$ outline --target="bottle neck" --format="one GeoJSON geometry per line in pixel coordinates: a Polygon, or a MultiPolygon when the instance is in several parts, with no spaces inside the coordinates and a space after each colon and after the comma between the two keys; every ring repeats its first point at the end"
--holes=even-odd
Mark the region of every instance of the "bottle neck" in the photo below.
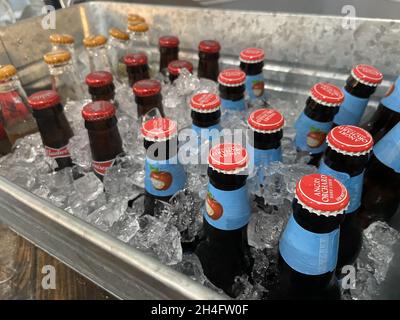
{"type": "Polygon", "coordinates": [[[220,109],[214,112],[208,113],[200,113],[193,110],[191,110],[191,113],[192,123],[197,126],[202,128],[206,128],[217,124],[220,122],[221,113],[220,109]]]}
{"type": "Polygon", "coordinates": [[[315,101],[310,97],[306,100],[306,105],[304,111],[305,115],[306,115],[313,120],[321,122],[331,122],[333,119],[335,115],[339,110],[339,107],[335,107],[327,106],[320,104],[315,101]]]}
{"type": "Polygon", "coordinates": [[[246,73],[246,75],[257,75],[263,72],[264,63],[262,60],[261,62],[255,63],[248,63],[240,62],[240,69],[246,73]]]}
{"type": "Polygon", "coordinates": [[[273,133],[261,133],[250,129],[247,134],[248,140],[251,146],[252,146],[256,149],[266,150],[271,149],[276,149],[280,147],[281,145],[281,140],[283,136],[283,131],[281,130],[278,131],[273,133]]]}
{"type": "Polygon", "coordinates": [[[164,161],[172,158],[177,155],[178,151],[178,141],[177,137],[163,141],[152,141],[144,139],[144,147],[146,150],[146,157],[152,160],[160,161],[164,161]]]}
{"type": "Polygon", "coordinates": [[[340,224],[344,218],[344,214],[339,214],[341,215],[327,217],[322,215],[318,215],[310,212],[302,207],[295,198],[292,203],[293,216],[297,223],[303,228],[311,232],[316,233],[328,233],[338,229],[340,224]]]}
{"type": "Polygon", "coordinates": [[[161,93],[159,93],[154,95],[145,97],[135,96],[135,102],[137,103],[138,111],[138,116],[141,117],[143,116],[152,109],[157,108],[161,113],[163,109],[162,104],[162,98],[161,93]]]}
{"type": "Polygon", "coordinates": [[[246,174],[228,174],[222,173],[213,169],[210,167],[208,167],[208,172],[209,182],[216,188],[221,190],[230,191],[239,189],[243,187],[246,183],[246,182],[248,175],[246,174]]]}
{"type": "Polygon", "coordinates": [[[68,74],[73,73],[73,66],[70,60],[67,62],[60,64],[52,65],[48,65],[49,69],[49,73],[54,76],[56,76],[64,74],[68,74]]]}
{"type": "Polygon", "coordinates": [[[325,152],[323,160],[327,166],[336,171],[343,172],[349,174],[352,178],[352,176],[356,176],[360,174],[364,171],[365,167],[368,162],[369,158],[369,154],[359,155],[361,156],[356,156],[346,155],[338,152],[332,149],[328,146],[325,152]]]}
{"type": "Polygon", "coordinates": [[[225,86],[221,84],[219,84],[219,89],[220,97],[227,100],[236,101],[240,100],[244,98],[245,86],[244,84],[239,86],[231,87],[225,86]]]}
{"type": "Polygon", "coordinates": [[[350,75],[347,80],[346,82],[345,89],[348,93],[356,97],[366,99],[370,97],[376,90],[377,87],[371,86],[366,85],[360,82],[351,75],[350,75]]]}
{"type": "Polygon", "coordinates": [[[113,83],[111,83],[111,84],[100,87],[88,87],[88,90],[91,96],[93,101],[103,100],[110,101],[114,100],[115,94],[115,87],[113,83]]]}

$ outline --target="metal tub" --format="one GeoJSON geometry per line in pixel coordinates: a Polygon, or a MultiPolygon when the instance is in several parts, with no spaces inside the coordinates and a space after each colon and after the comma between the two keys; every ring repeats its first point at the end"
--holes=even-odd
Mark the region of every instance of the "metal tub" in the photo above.
{"type": "MultiPolygon", "coordinates": [[[[374,106],[387,89],[391,80],[400,73],[400,66],[397,62],[400,55],[400,20],[384,20],[355,18],[350,23],[342,17],[251,12],[159,6],[106,2],[90,2],[56,12],[56,30],[43,30],[41,17],[26,20],[9,27],[0,29],[0,64],[10,63],[16,66],[24,87],[29,92],[48,86],[49,82],[47,66],[42,62],[42,55],[49,50],[48,36],[53,32],[70,33],[76,37],[76,43],[80,44],[83,37],[89,34],[100,33],[106,35],[109,27],[114,26],[125,28],[126,14],[133,11],[145,17],[151,26],[151,44],[156,54],[158,35],[173,34],[180,36],[182,57],[197,61],[197,44],[202,39],[217,38],[222,44],[222,64],[227,65],[238,64],[237,58],[241,49],[248,46],[258,46],[266,49],[267,57],[264,72],[267,80],[266,89],[291,98],[300,104],[293,103],[293,112],[298,112],[311,85],[317,81],[323,80],[342,85],[353,65],[359,63],[369,63],[378,67],[386,76],[370,104],[374,106]]],[[[133,248],[128,246],[0,177],[0,219],[18,233],[119,298],[202,299],[222,298],[222,297],[133,248]]]]}

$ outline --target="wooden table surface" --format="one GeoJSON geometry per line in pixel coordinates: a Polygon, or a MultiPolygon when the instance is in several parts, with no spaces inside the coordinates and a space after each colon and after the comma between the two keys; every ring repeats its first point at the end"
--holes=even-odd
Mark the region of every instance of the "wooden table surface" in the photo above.
{"type": "Polygon", "coordinates": [[[71,299],[115,299],[111,295],[46,253],[12,231],[0,223],[0,300],[5,299],[48,299],[52,300],[71,299]],[[45,289],[42,285],[43,278],[49,274],[42,268],[45,266],[53,266],[55,270],[55,289],[45,289]]]}

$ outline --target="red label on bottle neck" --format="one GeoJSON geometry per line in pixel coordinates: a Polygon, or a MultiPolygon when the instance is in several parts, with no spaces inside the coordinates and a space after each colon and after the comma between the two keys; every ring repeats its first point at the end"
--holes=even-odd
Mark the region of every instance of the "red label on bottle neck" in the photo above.
{"type": "Polygon", "coordinates": [[[92,160],[92,168],[94,171],[94,172],[103,176],[104,176],[108,168],[110,168],[114,163],[115,159],[110,159],[112,160],[102,161],[98,161],[92,160]]]}
{"type": "Polygon", "coordinates": [[[68,145],[63,146],[65,147],[57,148],[53,148],[46,146],[45,147],[45,152],[47,156],[54,159],[61,158],[65,158],[70,157],[70,154],[68,149],[68,145]]]}

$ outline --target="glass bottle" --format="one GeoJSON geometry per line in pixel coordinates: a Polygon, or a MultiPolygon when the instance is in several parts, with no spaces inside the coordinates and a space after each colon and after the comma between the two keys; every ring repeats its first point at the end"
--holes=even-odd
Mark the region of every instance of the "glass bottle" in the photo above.
{"type": "Polygon", "coordinates": [[[199,43],[198,50],[199,51],[198,76],[200,78],[204,78],[212,80],[216,82],[218,78],[219,72],[219,63],[220,51],[221,47],[218,41],[212,40],[203,40],[199,43]]]}
{"type": "Polygon", "coordinates": [[[350,75],[346,81],[346,84],[343,89],[344,96],[344,100],[337,113],[333,121],[334,122],[333,126],[342,125],[358,125],[368,104],[370,96],[375,92],[377,87],[383,81],[383,76],[380,71],[372,66],[361,64],[353,68],[350,75]]]}
{"type": "Polygon", "coordinates": [[[142,53],[136,53],[132,54],[129,54],[124,57],[124,63],[126,66],[126,71],[128,76],[129,82],[129,86],[131,87],[138,81],[150,78],[149,70],[148,61],[146,54],[142,53]]]}
{"type": "Polygon", "coordinates": [[[245,111],[246,107],[244,96],[245,90],[245,84],[246,74],[242,70],[238,69],[226,69],[221,71],[218,77],[219,89],[219,93],[221,100],[221,106],[223,110],[241,111],[245,111]]]}
{"type": "Polygon", "coordinates": [[[129,47],[132,52],[142,52],[147,53],[147,52],[149,48],[149,37],[148,33],[149,27],[147,23],[141,22],[143,23],[132,24],[128,24],[128,27],[130,39],[130,43],[129,47]]]}
{"type": "Polygon", "coordinates": [[[343,219],[345,210],[349,202],[349,195],[344,185],[332,177],[321,174],[310,174],[302,177],[296,186],[295,195],[292,204],[293,212],[283,232],[279,242],[278,276],[279,282],[279,288],[275,293],[274,299],[333,300],[339,300],[342,295],[335,274],[338,253],[339,237],[339,226],[343,219]]]}
{"type": "Polygon", "coordinates": [[[12,145],[14,144],[16,140],[37,131],[36,123],[32,115],[31,110],[28,106],[26,94],[22,87],[17,75],[17,71],[15,67],[11,65],[0,66],[0,105],[2,122],[4,126],[4,129],[12,145]]]}
{"type": "Polygon", "coordinates": [[[67,51],[63,51],[53,51],[48,53],[44,55],[44,60],[48,66],[50,75],[51,75],[52,89],[56,91],[60,95],[62,104],[65,105],[68,99],[75,100],[80,100],[84,98],[85,94],[83,88],[72,64],[71,59],[71,54],[67,51]]]}
{"type": "Polygon", "coordinates": [[[166,69],[167,69],[170,62],[176,60],[178,60],[179,52],[179,38],[178,38],[174,36],[163,36],[159,38],[160,63],[159,61],[159,71],[165,73],[166,69]]]}
{"type": "Polygon", "coordinates": [[[89,59],[89,67],[91,72],[96,71],[107,71],[112,72],[111,65],[106,45],[107,41],[107,37],[100,35],[90,36],[83,39],[83,43],[87,51],[89,59]]]}
{"type": "Polygon", "coordinates": [[[344,95],[341,90],[341,89],[329,83],[320,82],[314,85],[311,89],[309,98],[307,99],[305,108],[296,121],[295,126],[296,131],[295,144],[297,149],[300,154],[309,154],[311,157],[309,164],[317,166],[326,148],[326,144],[325,140],[326,136],[333,126],[333,119],[344,99],[344,95]]]}
{"type": "Polygon", "coordinates": [[[114,27],[109,30],[110,39],[108,43],[109,45],[109,49],[110,59],[114,76],[120,80],[127,78],[127,74],[125,66],[123,59],[126,54],[128,54],[129,34],[117,28],[114,27]]]}
{"type": "Polygon", "coordinates": [[[248,275],[251,269],[251,263],[249,257],[249,247],[247,241],[247,225],[250,218],[251,210],[246,182],[247,178],[248,153],[240,144],[224,143],[211,148],[208,159],[208,191],[203,212],[203,225],[205,240],[201,241],[195,251],[202,265],[204,273],[213,284],[222,289],[228,294],[234,296],[232,287],[236,276],[248,275]]]}

